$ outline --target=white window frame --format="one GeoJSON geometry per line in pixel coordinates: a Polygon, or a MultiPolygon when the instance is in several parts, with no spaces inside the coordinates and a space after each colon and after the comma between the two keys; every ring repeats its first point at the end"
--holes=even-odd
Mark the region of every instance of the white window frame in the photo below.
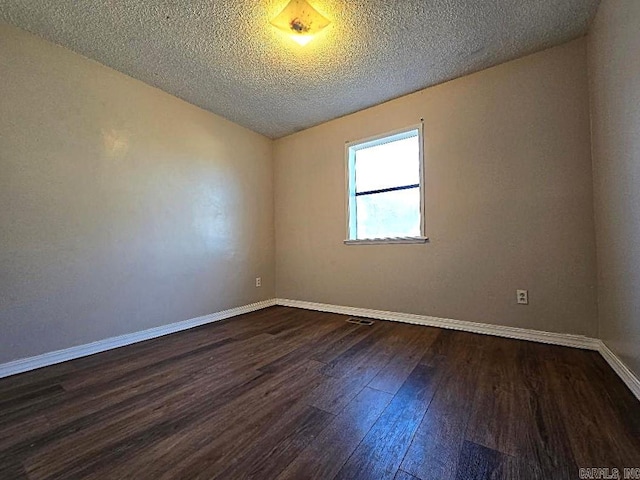
{"type": "Polygon", "coordinates": [[[391,244],[414,243],[426,243],[430,239],[426,236],[425,217],[426,206],[425,202],[424,159],[424,150],[423,122],[400,129],[355,141],[347,142],[345,148],[346,192],[346,227],[347,239],[343,242],[348,245],[367,244],[391,244]],[[419,152],[419,179],[420,201],[420,235],[409,237],[393,237],[360,239],[356,238],[357,221],[356,208],[355,155],[358,150],[410,137],[417,129],[418,134],[419,152]]]}

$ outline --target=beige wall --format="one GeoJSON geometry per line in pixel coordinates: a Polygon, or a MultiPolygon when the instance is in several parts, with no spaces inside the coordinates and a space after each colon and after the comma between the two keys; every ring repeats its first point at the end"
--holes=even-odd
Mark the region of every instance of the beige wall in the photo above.
{"type": "Polygon", "coordinates": [[[5,24],[0,29],[0,363],[198,316],[274,297],[272,141],[105,67],[5,24]],[[259,289],[253,285],[260,274],[264,285],[259,289]]]}
{"type": "Polygon", "coordinates": [[[601,3],[589,35],[589,65],[591,84],[591,104],[594,180],[598,267],[599,320],[600,337],[640,377],[640,1],[605,0],[601,3]]]}
{"type": "Polygon", "coordinates": [[[597,332],[596,278],[586,50],[586,39],[579,40],[464,77],[275,141],[276,267],[277,297],[437,316],[465,320],[595,336],[597,332]],[[345,143],[417,123],[424,117],[426,174],[427,234],[432,241],[425,245],[345,245],[345,143]],[[515,289],[529,289],[530,306],[515,305],[515,289]]]}
{"type": "MultiPolygon", "coordinates": [[[[597,336],[596,274],[585,38],[437,86],[284,138],[274,142],[112,70],[7,25],[0,27],[0,363],[182,320],[276,296],[288,298],[597,336]],[[425,245],[345,246],[344,143],[414,124],[425,118],[427,233],[432,241],[425,245]],[[516,288],[530,289],[530,306],[515,305],[516,288]],[[263,287],[254,288],[255,276],[262,276],[263,287]]],[[[636,331],[612,320],[611,342],[630,359],[621,331],[636,331]]],[[[638,318],[637,302],[628,318],[638,318]]]]}

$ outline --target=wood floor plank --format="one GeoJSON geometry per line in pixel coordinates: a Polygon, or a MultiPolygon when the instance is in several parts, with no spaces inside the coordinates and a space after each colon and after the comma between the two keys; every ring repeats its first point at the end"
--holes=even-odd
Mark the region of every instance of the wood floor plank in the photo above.
{"type": "Polygon", "coordinates": [[[300,411],[292,410],[268,427],[253,444],[247,447],[244,452],[222,471],[214,467],[203,471],[199,465],[196,466],[200,475],[213,479],[246,478],[260,479],[269,478],[276,478],[286,467],[327,426],[335,416],[314,407],[304,406],[300,411]]]}
{"type": "Polygon", "coordinates": [[[568,472],[557,470],[543,472],[539,465],[529,463],[523,460],[471,442],[465,441],[462,448],[457,470],[456,480],[545,480],[551,478],[555,480],[573,480],[578,478],[578,469],[568,472]]]}
{"type": "Polygon", "coordinates": [[[505,469],[505,464],[510,463],[511,459],[509,456],[495,450],[468,441],[464,441],[457,472],[456,480],[509,480],[504,475],[505,470],[510,470],[510,468],[505,469]]]}
{"type": "Polygon", "coordinates": [[[393,355],[390,360],[371,381],[368,385],[369,387],[394,394],[398,391],[411,372],[423,357],[437,337],[440,332],[438,329],[418,326],[408,326],[408,328],[400,330],[403,334],[398,336],[393,355]]]}
{"type": "Polygon", "coordinates": [[[426,480],[433,478],[552,479],[577,478],[578,467],[640,467],[640,404],[597,352],[593,352],[379,320],[369,327],[346,323],[346,316],[284,307],[273,307],[223,321],[0,380],[0,478],[23,480],[152,478],[162,480],[181,478],[258,478],[263,479],[324,478],[426,480]]]}
{"type": "Polygon", "coordinates": [[[441,376],[441,370],[436,366],[417,365],[409,376],[399,391],[381,415],[359,446],[334,478],[341,479],[393,479],[408,448],[415,432],[434,394],[441,376]]]}
{"type": "Polygon", "coordinates": [[[219,369],[225,373],[251,367],[239,362],[248,358],[256,363],[260,363],[260,359],[269,355],[269,351],[281,351],[282,346],[271,341],[272,337],[267,335],[233,345],[223,342],[223,346],[218,345],[217,355],[218,363],[211,367],[207,361],[213,358],[210,348],[197,348],[190,354],[182,354],[167,361],[162,351],[159,361],[155,364],[132,370],[126,366],[124,374],[113,378],[106,389],[102,384],[95,384],[68,395],[58,395],[43,402],[30,406],[29,410],[18,412],[10,416],[0,416],[0,426],[7,428],[10,422],[21,422],[26,417],[47,411],[47,416],[54,425],[66,422],[74,418],[78,418],[102,408],[106,402],[112,403],[122,397],[138,396],[146,388],[156,388],[163,383],[167,384],[176,379],[181,381],[206,369],[219,369]],[[239,356],[243,351],[247,351],[247,356],[239,356]]]}
{"type": "Polygon", "coordinates": [[[360,342],[376,331],[376,328],[372,328],[353,324],[347,324],[352,328],[349,332],[335,341],[326,345],[320,346],[319,350],[314,353],[312,358],[323,363],[329,363],[356,344],[360,342]]]}
{"type": "Polygon", "coordinates": [[[0,461],[0,478],[10,480],[28,480],[28,477],[21,463],[14,459],[5,459],[4,461],[0,461]]]}
{"type": "Polygon", "coordinates": [[[32,479],[57,478],[65,479],[75,476],[85,476],[99,464],[112,462],[113,458],[160,438],[167,432],[190,425],[198,420],[200,416],[209,411],[211,407],[207,399],[230,389],[260,376],[260,372],[248,371],[243,376],[229,377],[226,383],[218,380],[215,384],[201,383],[197,381],[184,384],[182,389],[172,389],[171,393],[145,402],[139,402],[136,409],[128,408],[123,415],[110,418],[100,424],[94,423],[74,433],[70,433],[54,444],[42,448],[25,462],[26,471],[32,479]]]}
{"type": "MultiPolygon", "coordinates": [[[[256,351],[256,341],[275,349],[276,345],[268,343],[272,336],[265,335],[231,345],[227,343],[217,347],[216,363],[210,364],[212,350],[195,348],[192,355],[180,354],[167,362],[163,352],[157,363],[133,370],[126,368],[123,374],[112,379],[107,385],[97,384],[73,391],[58,401],[49,403],[42,408],[54,426],[59,426],[123,401],[133,397],[139,397],[146,392],[172,385],[177,391],[185,381],[204,372],[212,376],[217,371],[219,376],[235,370],[245,369],[243,365],[235,365],[238,356],[244,359],[243,354],[256,351]]],[[[246,370],[253,370],[247,366],[246,370]]]]}
{"type": "Polygon", "coordinates": [[[53,429],[51,424],[45,415],[32,416],[19,422],[4,426],[0,431],[0,452],[3,452],[12,446],[20,443],[30,438],[36,437],[50,433],[53,429]]]}
{"type": "Polygon", "coordinates": [[[8,399],[0,403],[0,425],[1,425],[29,416],[61,398],[64,398],[65,390],[59,385],[51,385],[51,386],[14,398],[8,399]]]}
{"type": "Polygon", "coordinates": [[[359,368],[366,368],[366,363],[370,363],[374,359],[378,362],[382,362],[381,368],[389,361],[393,353],[396,339],[394,338],[392,325],[377,323],[373,326],[360,326],[361,329],[369,329],[371,332],[349,348],[326,364],[322,371],[325,375],[337,378],[344,378],[354,374],[359,368]]]}
{"type": "Polygon", "coordinates": [[[190,469],[202,470],[211,467],[221,471],[234,458],[242,453],[259,435],[262,430],[287,414],[298,402],[300,395],[321,378],[318,371],[321,363],[313,361],[308,361],[303,364],[292,366],[290,370],[274,374],[262,374],[256,381],[239,385],[223,394],[212,397],[211,401],[185,409],[188,413],[177,419],[181,424],[176,426],[174,417],[169,423],[149,426],[147,430],[127,439],[119,445],[111,445],[108,451],[119,450],[121,454],[116,462],[103,463],[95,473],[95,478],[118,478],[132,468],[143,477],[174,479],[179,473],[187,478],[194,472],[190,469]]]}
{"type": "Polygon", "coordinates": [[[236,342],[236,340],[227,335],[208,335],[194,342],[186,341],[179,343],[173,342],[165,348],[148,351],[144,354],[127,357],[125,362],[118,361],[118,368],[114,368],[113,362],[105,361],[103,364],[81,370],[72,377],[64,379],[61,383],[67,391],[71,391],[107,383],[136,375],[140,372],[150,368],[159,369],[166,365],[170,365],[182,359],[194,356],[202,353],[211,352],[223,346],[236,342]]]}
{"type": "Polygon", "coordinates": [[[353,331],[353,325],[342,323],[331,322],[327,324],[331,327],[328,331],[323,331],[322,335],[310,336],[305,336],[304,340],[299,347],[292,351],[261,367],[260,370],[266,372],[272,372],[281,370],[288,367],[291,364],[309,358],[314,358],[319,346],[330,345],[353,331]]]}
{"type": "MultiPolygon", "coordinates": [[[[339,414],[378,373],[386,366],[393,356],[393,349],[398,347],[396,340],[393,335],[386,335],[393,326],[387,325],[377,325],[359,341],[334,359],[320,371],[327,377],[311,395],[313,399],[312,403],[315,407],[334,414],[339,414]]],[[[371,328],[363,325],[363,329],[371,328]]]]}
{"type": "Polygon", "coordinates": [[[173,355],[219,341],[230,338],[237,340],[243,340],[262,333],[267,329],[281,322],[291,323],[291,315],[286,311],[279,311],[278,315],[271,315],[271,308],[241,315],[211,324],[200,326],[173,334],[152,339],[85,357],[59,365],[74,365],[74,371],[64,375],[66,386],[71,387],[73,381],[80,383],[84,379],[101,382],[105,377],[105,373],[110,373],[112,365],[117,365],[117,373],[121,373],[129,368],[133,369],[145,362],[154,363],[161,359],[163,355],[173,355]]]}
{"type": "Polygon", "coordinates": [[[320,480],[333,478],[359,444],[391,400],[392,395],[365,387],[315,440],[278,476],[278,480],[295,480],[303,478],[310,480],[320,480]]]}
{"type": "MultiPolygon", "coordinates": [[[[59,442],[64,441],[81,431],[103,425],[107,422],[122,415],[127,415],[151,404],[155,401],[161,401],[168,393],[173,391],[178,387],[174,384],[170,383],[166,385],[161,385],[152,390],[135,395],[123,402],[112,404],[104,404],[101,409],[94,412],[83,412],[71,421],[58,423],[50,422],[51,428],[45,430],[41,429],[26,431],[12,442],[3,442],[3,447],[0,451],[0,464],[4,458],[15,459],[24,459],[35,455],[44,449],[59,442]]],[[[68,454],[62,457],[67,458],[68,454]]]]}
{"type": "MultiPolygon", "coordinates": [[[[307,435],[316,435],[334,415],[308,406],[307,396],[310,387],[320,381],[319,363],[311,360],[304,365],[282,374],[281,391],[276,391],[273,386],[263,393],[253,391],[249,395],[253,398],[267,400],[261,409],[240,409],[247,403],[245,397],[227,406],[214,419],[213,430],[219,432],[216,439],[208,443],[206,447],[201,446],[200,453],[186,460],[185,474],[201,472],[204,478],[213,478],[228,468],[245,468],[243,475],[253,475],[260,466],[274,470],[274,477],[294,458],[286,458],[292,451],[303,450],[310,439],[304,440],[307,435]],[[300,444],[296,446],[287,444],[287,432],[293,436],[300,444]],[[248,424],[240,425],[237,422],[238,413],[242,415],[248,424]],[[272,454],[274,463],[270,464],[264,455],[267,451],[272,454]],[[297,430],[297,423],[304,424],[304,428],[297,430]],[[281,451],[272,450],[281,443],[281,451]],[[238,462],[243,457],[245,462],[238,462]]],[[[165,476],[167,480],[173,477],[165,476]]]]}
{"type": "Polygon", "coordinates": [[[525,387],[518,380],[517,359],[519,345],[518,341],[495,337],[486,337],[487,350],[483,358],[483,367],[479,374],[479,380],[474,401],[474,407],[467,426],[466,439],[472,442],[503,453],[516,456],[520,453],[521,446],[525,443],[522,438],[525,433],[522,427],[529,425],[530,419],[528,404],[528,393],[525,387]]]}
{"type": "Polygon", "coordinates": [[[373,364],[367,371],[360,371],[361,376],[350,376],[346,378],[324,377],[322,381],[315,389],[312,393],[311,405],[317,408],[333,414],[337,415],[364,389],[366,385],[376,374],[382,366],[373,364]]]}
{"type": "MultiPolygon", "coordinates": [[[[627,419],[619,415],[609,402],[609,398],[592,369],[587,372],[582,367],[572,368],[563,365],[551,364],[545,363],[546,373],[559,409],[559,415],[564,424],[568,442],[573,453],[577,467],[589,468],[595,466],[624,468],[630,465],[640,465],[640,438],[632,435],[627,426],[627,419]]],[[[576,355],[572,352],[566,352],[567,355],[576,355]]]]}
{"type": "Polygon", "coordinates": [[[474,406],[474,396],[483,359],[483,351],[464,340],[469,337],[461,336],[450,347],[441,367],[444,371],[442,380],[419,426],[409,449],[401,465],[401,469],[423,480],[448,480],[455,479],[458,460],[462,448],[468,421],[474,406]]]}
{"type": "Polygon", "coordinates": [[[521,413],[523,421],[520,439],[524,443],[518,446],[518,458],[531,465],[538,465],[542,471],[552,471],[560,478],[571,478],[578,471],[572,450],[567,442],[567,432],[562,418],[559,412],[559,406],[555,398],[550,380],[545,370],[545,360],[540,360],[541,344],[519,342],[519,347],[517,364],[521,383],[526,388],[528,410],[521,413]]]}
{"type": "Polygon", "coordinates": [[[0,379],[0,393],[5,392],[23,387],[27,389],[35,389],[50,385],[59,384],[61,379],[74,374],[78,369],[76,361],[61,363],[11,376],[0,379]]]}
{"type": "Polygon", "coordinates": [[[624,427],[628,436],[635,438],[640,439],[640,409],[638,405],[638,401],[631,391],[617,375],[613,371],[601,355],[597,352],[584,352],[588,353],[591,361],[588,366],[583,367],[585,375],[592,383],[597,384],[597,388],[606,394],[607,399],[606,402],[618,418],[625,418],[624,427]]]}
{"type": "Polygon", "coordinates": [[[415,477],[404,471],[400,470],[399,469],[394,478],[394,480],[420,480],[419,478],[415,477]]]}

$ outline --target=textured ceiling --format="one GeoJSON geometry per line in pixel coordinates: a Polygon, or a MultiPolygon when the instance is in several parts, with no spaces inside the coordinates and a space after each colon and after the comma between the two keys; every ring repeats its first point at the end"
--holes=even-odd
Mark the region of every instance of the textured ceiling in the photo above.
{"type": "Polygon", "coordinates": [[[82,0],[0,0],[0,17],[9,22],[272,138],[276,138],[429,86],[567,41],[584,34],[600,0],[309,0],[333,23],[303,48],[268,23],[289,0],[82,0]]]}

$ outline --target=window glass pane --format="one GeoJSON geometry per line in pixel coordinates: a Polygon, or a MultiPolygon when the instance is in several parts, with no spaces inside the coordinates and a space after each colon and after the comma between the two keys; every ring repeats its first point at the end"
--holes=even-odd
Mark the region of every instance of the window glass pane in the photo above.
{"type": "Polygon", "coordinates": [[[376,194],[356,196],[357,222],[357,239],[415,236],[420,236],[420,188],[401,190],[376,194]]]}
{"type": "Polygon", "coordinates": [[[355,154],[355,165],[356,191],[361,192],[419,183],[419,137],[416,136],[357,150],[355,154]]]}

